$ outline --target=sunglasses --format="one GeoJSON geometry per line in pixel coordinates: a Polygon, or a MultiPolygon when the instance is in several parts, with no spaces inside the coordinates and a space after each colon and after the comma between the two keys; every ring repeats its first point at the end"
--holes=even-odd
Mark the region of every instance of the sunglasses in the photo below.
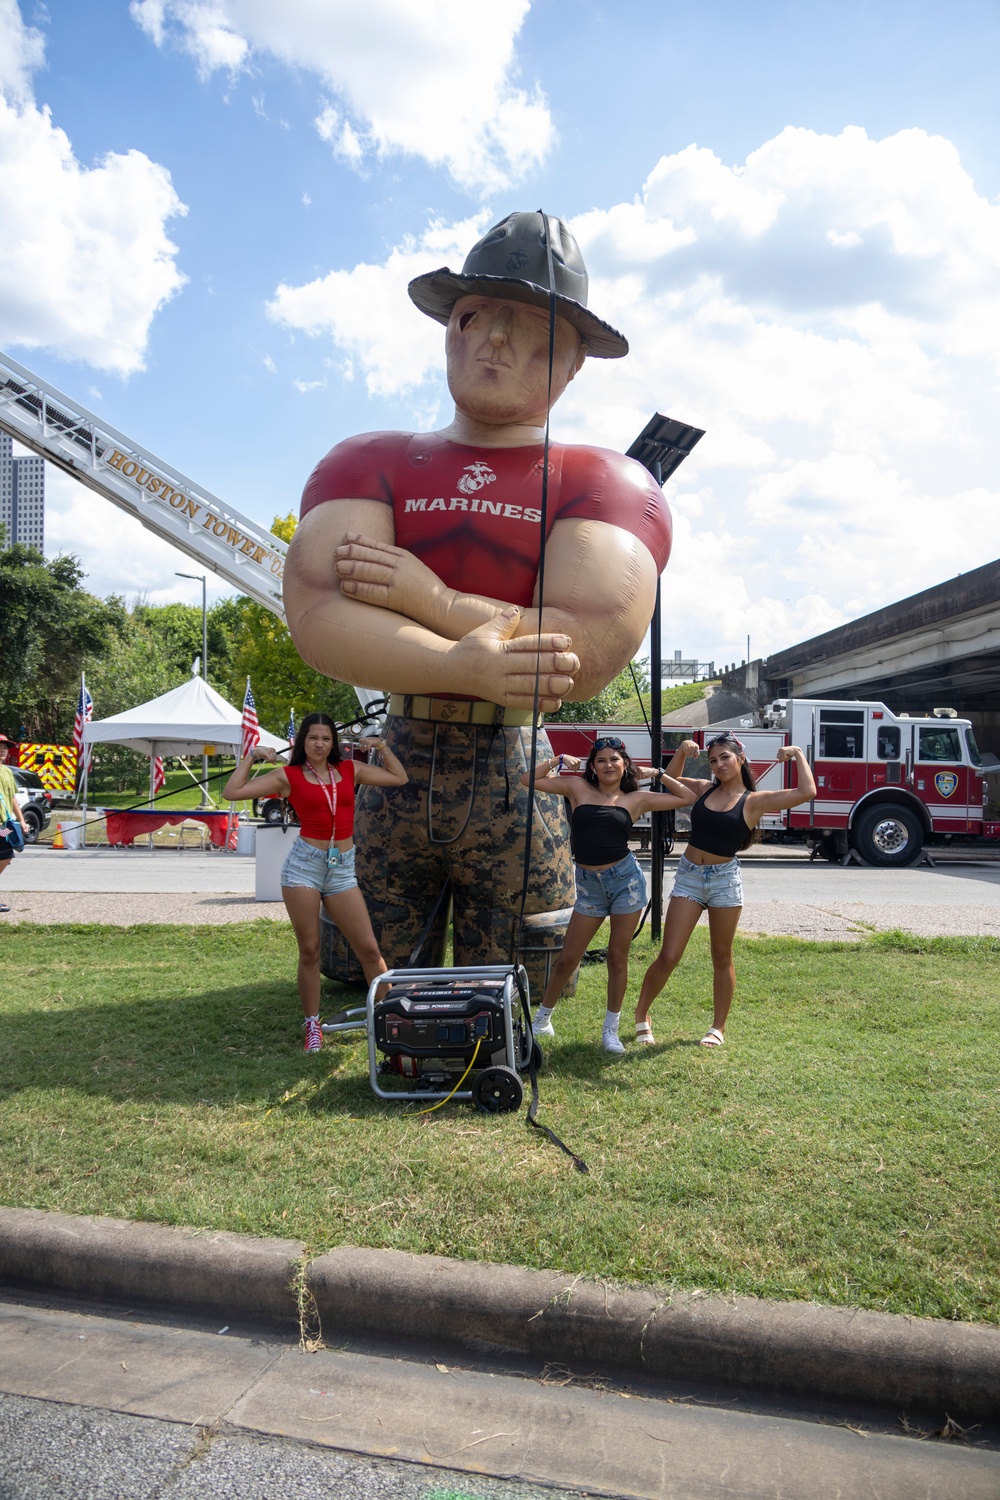
{"type": "Polygon", "coordinates": [[[718,735],[707,742],[706,749],[709,749],[718,744],[729,745],[735,746],[741,753],[744,749],[744,745],[734,734],[727,732],[728,733],[718,735]]]}
{"type": "Polygon", "coordinates": [[[606,749],[610,749],[620,751],[625,751],[625,744],[621,739],[610,737],[603,737],[594,741],[594,752],[606,749]]]}

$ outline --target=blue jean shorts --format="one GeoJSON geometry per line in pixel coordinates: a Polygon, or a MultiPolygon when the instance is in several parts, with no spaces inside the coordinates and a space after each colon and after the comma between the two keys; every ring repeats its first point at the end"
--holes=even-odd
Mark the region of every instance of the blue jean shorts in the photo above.
{"type": "Polygon", "coordinates": [[[682,854],[678,862],[671,898],[680,897],[696,902],[704,908],[714,907],[724,908],[743,907],[743,896],[740,864],[737,858],[715,864],[696,865],[682,854]]]}
{"type": "Polygon", "coordinates": [[[283,887],[311,888],[326,896],[339,894],[357,886],[355,870],[355,848],[339,852],[338,863],[329,867],[326,848],[317,848],[298,836],[282,866],[280,882],[283,887]]]}
{"type": "Polygon", "coordinates": [[[613,915],[641,912],[646,903],[646,880],[634,854],[630,852],[626,857],[606,870],[598,871],[575,866],[577,896],[574,909],[585,917],[604,918],[613,915]]]}

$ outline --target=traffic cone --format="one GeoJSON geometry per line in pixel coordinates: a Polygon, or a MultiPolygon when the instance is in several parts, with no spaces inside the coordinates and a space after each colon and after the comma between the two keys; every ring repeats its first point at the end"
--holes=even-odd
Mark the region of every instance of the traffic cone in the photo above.
{"type": "Polygon", "coordinates": [[[57,823],[57,828],[55,837],[52,844],[52,850],[65,850],[65,845],[63,840],[61,823],[57,823]]]}

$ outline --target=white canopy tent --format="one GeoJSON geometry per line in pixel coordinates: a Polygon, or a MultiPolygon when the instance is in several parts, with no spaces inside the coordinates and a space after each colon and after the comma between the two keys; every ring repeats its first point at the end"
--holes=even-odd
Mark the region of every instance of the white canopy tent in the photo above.
{"type": "MultiPolygon", "coordinates": [[[[120,714],[86,724],[84,728],[84,743],[108,743],[126,746],[148,756],[229,753],[237,753],[242,743],[242,711],[232,705],[200,677],[191,677],[176,689],[120,714]]],[[[276,750],[288,750],[288,741],[260,729],[260,744],[276,750]]]]}
{"type": "MultiPolygon", "coordinates": [[[[122,745],[150,758],[150,799],[152,803],[152,761],[154,757],[219,754],[238,754],[243,739],[242,710],[233,706],[200,677],[192,677],[176,688],[150,701],[103,720],[89,722],[84,726],[83,737],[86,748],[99,743],[122,745]]],[[[288,751],[288,741],[261,729],[259,744],[277,751],[288,751]]],[[[83,809],[86,830],[86,783],[85,779],[83,809]]]]}

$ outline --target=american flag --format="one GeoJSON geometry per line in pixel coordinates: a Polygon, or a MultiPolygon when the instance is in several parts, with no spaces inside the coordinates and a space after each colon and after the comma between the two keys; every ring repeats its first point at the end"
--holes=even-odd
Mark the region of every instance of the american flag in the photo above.
{"type": "Polygon", "coordinates": [[[294,709],[291,709],[286,734],[287,739],[290,745],[294,743],[296,730],[295,725],[294,709]]]}
{"type": "Polygon", "coordinates": [[[79,698],[74,720],[73,731],[73,742],[79,754],[83,745],[83,735],[85,723],[92,721],[93,701],[82,679],[79,698]]]}
{"type": "MultiPolygon", "coordinates": [[[[85,724],[92,720],[93,708],[93,701],[90,694],[85,685],[85,679],[81,676],[81,686],[79,698],[75,714],[72,736],[74,745],[78,753],[78,762],[82,768],[84,764],[83,747],[83,734],[85,724]]],[[[92,752],[86,759],[86,769],[89,770],[92,760],[92,752]]]]}
{"type": "Polygon", "coordinates": [[[241,760],[258,744],[260,737],[260,728],[249,678],[248,676],[242,715],[242,741],[240,753],[241,760]]]}
{"type": "Polygon", "coordinates": [[[165,777],[164,766],[162,758],[158,756],[154,758],[153,765],[152,788],[154,796],[165,784],[165,777]]]}

